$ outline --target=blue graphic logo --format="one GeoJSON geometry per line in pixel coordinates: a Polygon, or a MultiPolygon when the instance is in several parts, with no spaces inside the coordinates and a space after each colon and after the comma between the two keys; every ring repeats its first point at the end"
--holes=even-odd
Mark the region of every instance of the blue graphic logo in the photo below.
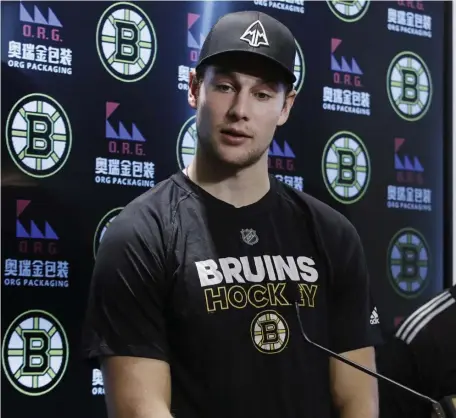
{"type": "Polygon", "coordinates": [[[275,170],[290,171],[295,171],[294,162],[296,157],[293,151],[289,145],[285,140],[281,148],[276,139],[274,139],[271,144],[269,151],[268,165],[269,169],[275,170]]]}
{"type": "Polygon", "coordinates": [[[430,255],[429,247],[424,238],[417,230],[410,228],[406,228],[399,231],[392,239],[389,246],[387,259],[388,273],[391,285],[398,294],[405,298],[415,298],[424,290],[428,283],[430,255]]]}

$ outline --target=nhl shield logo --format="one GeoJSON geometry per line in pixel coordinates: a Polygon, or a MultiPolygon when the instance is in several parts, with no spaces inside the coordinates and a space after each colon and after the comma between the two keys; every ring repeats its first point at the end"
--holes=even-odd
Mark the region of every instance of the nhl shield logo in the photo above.
{"type": "Polygon", "coordinates": [[[241,231],[241,237],[244,242],[249,245],[255,245],[259,240],[258,235],[257,235],[255,230],[251,229],[244,229],[242,230],[241,231]]]}

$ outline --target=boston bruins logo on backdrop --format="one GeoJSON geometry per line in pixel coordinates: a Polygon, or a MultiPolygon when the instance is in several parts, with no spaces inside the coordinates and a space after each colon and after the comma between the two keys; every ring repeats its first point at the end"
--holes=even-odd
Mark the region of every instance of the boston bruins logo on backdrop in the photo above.
{"type": "Polygon", "coordinates": [[[362,198],[366,191],[370,180],[370,162],[366,147],[358,136],[350,132],[342,131],[337,133],[329,140],[324,149],[322,161],[322,172],[326,187],[333,197],[333,198],[342,203],[347,204],[355,203],[362,198]]]}
{"type": "Polygon", "coordinates": [[[19,169],[30,176],[38,178],[50,177],[58,172],[65,164],[71,151],[72,141],[72,134],[69,119],[61,105],[54,99],[49,96],[41,94],[30,94],[19,100],[12,108],[6,122],[6,142],[9,153],[14,162],[19,169]]]}
{"type": "Polygon", "coordinates": [[[154,27],[146,13],[139,7],[134,4],[126,2],[118,2],[108,7],[101,17],[98,23],[96,38],[97,51],[101,61],[106,70],[116,79],[126,82],[135,82],[145,77],[151,69],[155,61],[157,50],[157,42],[154,27]]]}
{"type": "Polygon", "coordinates": [[[396,113],[402,118],[409,121],[415,121],[420,119],[425,115],[429,108],[432,96],[432,84],[430,72],[425,63],[420,56],[411,52],[402,52],[393,59],[389,67],[387,74],[387,84],[388,96],[391,104],[396,113]]]}
{"type": "Polygon", "coordinates": [[[177,139],[176,147],[177,161],[180,169],[183,169],[189,165],[193,159],[196,152],[197,144],[196,117],[192,116],[182,126],[177,139]]]}
{"type": "Polygon", "coordinates": [[[15,389],[26,395],[33,396],[45,395],[56,387],[64,375],[67,367],[69,351],[68,341],[63,327],[55,317],[45,311],[35,310],[26,312],[20,315],[12,322],[4,335],[2,354],[3,365],[6,376],[15,389]]]}
{"type": "Polygon", "coordinates": [[[400,295],[406,298],[414,298],[421,294],[429,282],[428,276],[429,276],[430,253],[428,245],[423,237],[417,230],[410,228],[405,228],[396,233],[390,243],[388,251],[388,274],[392,285],[395,291],[400,295]]]}
{"type": "Polygon", "coordinates": [[[370,2],[369,0],[327,0],[327,3],[331,11],[341,20],[349,23],[358,21],[364,16],[368,9],[370,2]]]}
{"type": "Polygon", "coordinates": [[[304,55],[300,46],[296,40],[296,51],[294,69],[294,74],[296,78],[296,80],[294,84],[294,89],[295,89],[297,93],[299,93],[303,85],[305,76],[305,66],[304,55]]]}

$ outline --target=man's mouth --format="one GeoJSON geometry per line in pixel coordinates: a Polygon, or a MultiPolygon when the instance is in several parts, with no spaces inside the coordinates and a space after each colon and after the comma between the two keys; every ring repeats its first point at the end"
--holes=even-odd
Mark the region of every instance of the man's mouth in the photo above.
{"type": "Polygon", "coordinates": [[[250,135],[246,132],[242,130],[231,128],[227,128],[229,129],[222,129],[221,132],[222,134],[227,135],[234,137],[236,137],[243,138],[241,137],[247,138],[251,138],[251,135],[250,135]]]}

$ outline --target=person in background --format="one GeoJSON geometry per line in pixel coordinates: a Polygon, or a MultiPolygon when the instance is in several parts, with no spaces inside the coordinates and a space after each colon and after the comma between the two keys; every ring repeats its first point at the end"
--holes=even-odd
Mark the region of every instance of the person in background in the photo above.
{"type": "Polygon", "coordinates": [[[203,45],[196,71],[191,73],[188,102],[196,110],[197,150],[192,163],[126,206],[105,233],[97,254],[88,307],[85,356],[101,363],[110,418],[202,418],[239,418],[243,417],[280,418],[329,418],[332,403],[342,418],[378,418],[377,380],[326,355],[305,342],[300,331],[298,313],[310,338],[370,368],[375,368],[374,335],[371,323],[370,286],[361,240],[352,224],[339,213],[321,202],[280,182],[268,173],[268,151],[277,127],[286,123],[297,95],[293,87],[296,44],[290,29],[264,13],[247,11],[225,15],[212,28],[203,45]]]}
{"type": "MultiPolygon", "coordinates": [[[[396,381],[438,401],[447,396],[456,395],[456,285],[436,296],[416,310],[401,323],[393,338],[377,349],[377,364],[379,372],[396,381]]],[[[384,382],[379,382],[380,402],[380,418],[402,418],[406,417],[421,418],[430,418],[432,411],[431,405],[402,390],[384,382]]]]}

